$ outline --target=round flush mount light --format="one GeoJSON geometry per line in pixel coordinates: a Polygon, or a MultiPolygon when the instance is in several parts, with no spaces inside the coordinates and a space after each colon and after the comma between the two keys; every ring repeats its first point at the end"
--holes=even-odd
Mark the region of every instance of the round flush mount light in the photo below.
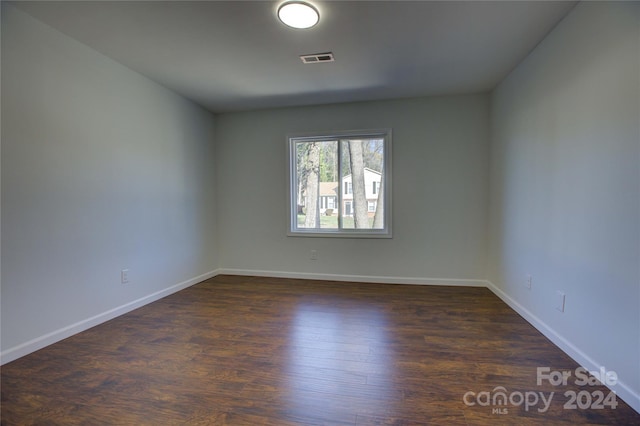
{"type": "Polygon", "coordinates": [[[309,3],[301,1],[289,1],[282,4],[278,9],[278,19],[286,25],[293,28],[302,29],[310,28],[317,24],[319,20],[319,13],[317,9],[309,3]]]}

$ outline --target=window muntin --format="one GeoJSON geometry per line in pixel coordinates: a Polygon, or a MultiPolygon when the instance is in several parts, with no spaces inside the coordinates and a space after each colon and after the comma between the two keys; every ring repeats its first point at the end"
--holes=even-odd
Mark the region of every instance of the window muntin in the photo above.
{"type": "Polygon", "coordinates": [[[324,134],[293,136],[289,137],[289,180],[290,186],[289,206],[290,218],[288,235],[328,236],[391,237],[391,129],[386,130],[343,132],[324,134]]]}

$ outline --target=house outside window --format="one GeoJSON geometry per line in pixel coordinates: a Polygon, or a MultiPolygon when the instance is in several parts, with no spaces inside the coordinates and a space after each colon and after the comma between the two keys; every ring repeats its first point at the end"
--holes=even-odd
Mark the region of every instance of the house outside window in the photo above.
{"type": "Polygon", "coordinates": [[[391,238],[391,129],[380,130],[336,132],[307,135],[293,135],[288,138],[289,168],[289,236],[322,236],[391,238]]]}

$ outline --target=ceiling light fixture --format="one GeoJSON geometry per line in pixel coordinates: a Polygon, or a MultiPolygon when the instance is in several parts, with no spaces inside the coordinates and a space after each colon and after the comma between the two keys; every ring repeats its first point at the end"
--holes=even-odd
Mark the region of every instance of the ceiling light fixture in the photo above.
{"type": "Polygon", "coordinates": [[[317,9],[309,3],[301,1],[289,1],[282,4],[278,9],[278,19],[286,25],[293,28],[302,29],[310,28],[317,24],[319,20],[319,13],[317,9]]]}

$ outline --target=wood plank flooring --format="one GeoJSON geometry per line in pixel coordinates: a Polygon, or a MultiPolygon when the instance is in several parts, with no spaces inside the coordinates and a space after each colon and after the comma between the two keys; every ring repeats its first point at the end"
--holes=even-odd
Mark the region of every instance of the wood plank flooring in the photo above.
{"type": "Polygon", "coordinates": [[[391,285],[230,276],[218,276],[10,363],[1,368],[1,424],[86,425],[369,425],[600,424],[639,425],[640,416],[617,397],[616,409],[564,409],[566,391],[609,392],[604,386],[576,386],[572,378],[566,386],[537,385],[536,367],[573,371],[579,366],[485,288],[391,285]],[[500,386],[511,399],[504,406],[491,403],[500,386]],[[547,411],[541,401],[534,405],[533,393],[552,398],[547,411]],[[520,403],[520,395],[530,400],[530,407],[520,403]]]}

